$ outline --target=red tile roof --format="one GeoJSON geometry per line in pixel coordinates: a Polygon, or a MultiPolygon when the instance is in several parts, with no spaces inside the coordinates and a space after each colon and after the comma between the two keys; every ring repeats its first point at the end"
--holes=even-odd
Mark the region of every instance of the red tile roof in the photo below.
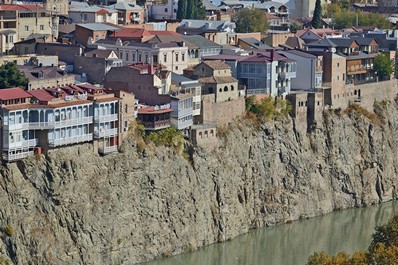
{"type": "Polygon", "coordinates": [[[32,96],[21,88],[9,88],[5,89],[0,89],[0,100],[11,100],[16,99],[31,98],[32,96]]]}
{"type": "Polygon", "coordinates": [[[25,10],[32,11],[36,11],[36,9],[39,10],[44,10],[44,8],[42,6],[38,5],[26,4],[22,5],[4,4],[0,4],[0,10],[10,10],[27,11],[25,10]]]}
{"type": "Polygon", "coordinates": [[[37,89],[39,90],[34,90],[28,91],[28,93],[38,100],[44,102],[53,101],[51,100],[57,99],[53,96],[47,91],[43,89],[37,89]]]}
{"type": "Polygon", "coordinates": [[[125,28],[113,33],[112,37],[121,38],[141,38],[145,36],[165,35],[181,36],[178,33],[170,31],[159,31],[149,30],[134,28],[125,28]]]}
{"type": "Polygon", "coordinates": [[[169,108],[165,109],[161,109],[155,110],[155,107],[153,106],[148,106],[150,107],[145,107],[138,109],[138,114],[159,114],[166,113],[174,111],[173,110],[169,108]]]}

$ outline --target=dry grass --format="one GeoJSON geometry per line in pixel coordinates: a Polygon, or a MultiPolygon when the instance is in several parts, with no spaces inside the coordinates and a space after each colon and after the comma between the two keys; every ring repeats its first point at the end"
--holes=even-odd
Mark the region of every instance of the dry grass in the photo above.
{"type": "Polygon", "coordinates": [[[358,119],[362,117],[366,117],[371,123],[377,125],[381,127],[383,127],[383,121],[374,113],[369,111],[361,106],[357,104],[350,104],[347,109],[344,110],[344,113],[349,115],[353,115],[356,119],[358,119]]]}

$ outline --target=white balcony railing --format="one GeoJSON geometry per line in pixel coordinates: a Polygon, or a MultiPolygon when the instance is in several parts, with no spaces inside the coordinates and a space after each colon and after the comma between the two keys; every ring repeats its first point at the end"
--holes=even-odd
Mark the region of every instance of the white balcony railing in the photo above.
{"type": "Polygon", "coordinates": [[[104,116],[99,115],[94,117],[94,122],[105,122],[116,121],[118,118],[118,114],[112,114],[108,115],[104,115],[104,116]]]}
{"type": "Polygon", "coordinates": [[[118,130],[117,128],[113,128],[111,129],[95,130],[94,133],[94,137],[99,138],[105,137],[114,136],[118,134],[118,130]]]}
{"type": "Polygon", "coordinates": [[[10,161],[14,161],[25,158],[25,157],[32,156],[34,155],[34,151],[24,151],[26,152],[21,152],[13,154],[3,154],[3,159],[10,162],[10,161]]]}
{"type": "Polygon", "coordinates": [[[54,122],[54,126],[55,128],[62,127],[66,127],[74,125],[79,125],[91,123],[93,122],[93,118],[92,116],[90,117],[85,117],[73,119],[64,120],[60,121],[56,121],[54,122]]]}
{"type": "Polygon", "coordinates": [[[110,146],[102,148],[99,148],[99,153],[102,154],[107,154],[118,151],[118,146],[116,145],[114,146],[110,146]]]}
{"type": "Polygon", "coordinates": [[[35,130],[36,129],[50,129],[54,127],[54,122],[29,122],[29,129],[35,130]]]}
{"type": "Polygon", "coordinates": [[[4,130],[10,131],[15,130],[27,130],[29,127],[29,123],[18,123],[20,124],[16,124],[4,125],[4,130]]]}
{"type": "Polygon", "coordinates": [[[280,72],[279,75],[282,79],[293,78],[297,77],[296,76],[296,72],[280,72]]]}
{"type": "Polygon", "coordinates": [[[34,147],[38,145],[38,139],[31,139],[27,140],[23,140],[20,142],[8,143],[4,143],[3,146],[4,149],[9,148],[7,149],[18,148],[25,148],[34,147]]]}
{"type": "Polygon", "coordinates": [[[87,134],[85,135],[81,135],[63,138],[57,139],[49,139],[49,146],[52,147],[63,145],[79,143],[80,142],[92,141],[93,139],[93,134],[87,134]]]}

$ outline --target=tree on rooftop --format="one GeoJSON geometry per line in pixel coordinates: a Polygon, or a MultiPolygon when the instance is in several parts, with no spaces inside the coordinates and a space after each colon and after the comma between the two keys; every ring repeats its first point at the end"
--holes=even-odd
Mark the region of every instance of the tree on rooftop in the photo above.
{"type": "Polygon", "coordinates": [[[15,87],[19,87],[25,89],[27,89],[28,84],[29,80],[17,69],[17,65],[13,62],[10,62],[1,66],[0,67],[0,89],[7,88],[15,87]]]}
{"type": "Polygon", "coordinates": [[[390,59],[388,55],[384,54],[380,54],[376,56],[374,60],[374,69],[377,73],[377,74],[380,79],[380,80],[384,80],[391,76],[394,70],[393,62],[390,59]]]}
{"type": "Polygon", "coordinates": [[[320,0],[316,0],[315,7],[311,24],[313,28],[321,28],[322,26],[322,19],[321,21],[322,15],[322,11],[321,2],[320,0]]]}
{"type": "Polygon", "coordinates": [[[205,13],[206,11],[204,6],[203,5],[202,0],[179,0],[178,2],[177,19],[181,20],[184,19],[205,19],[205,13]]]}
{"type": "Polygon", "coordinates": [[[265,14],[262,10],[258,9],[242,8],[237,14],[235,18],[236,26],[236,32],[241,33],[259,32],[264,33],[267,31],[268,27],[268,22],[265,16],[265,14]]]}

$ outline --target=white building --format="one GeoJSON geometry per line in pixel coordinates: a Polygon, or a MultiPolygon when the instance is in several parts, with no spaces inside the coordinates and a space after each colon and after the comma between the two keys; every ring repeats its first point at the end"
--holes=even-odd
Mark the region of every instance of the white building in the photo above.
{"type": "Polygon", "coordinates": [[[117,25],[118,23],[118,14],[117,10],[104,7],[91,6],[89,7],[82,7],[70,8],[69,12],[69,16],[73,23],[111,23],[117,25]]]}
{"type": "Polygon", "coordinates": [[[154,20],[176,20],[177,18],[178,0],[168,0],[167,3],[163,4],[159,4],[151,5],[149,7],[149,16],[154,20]]]}

